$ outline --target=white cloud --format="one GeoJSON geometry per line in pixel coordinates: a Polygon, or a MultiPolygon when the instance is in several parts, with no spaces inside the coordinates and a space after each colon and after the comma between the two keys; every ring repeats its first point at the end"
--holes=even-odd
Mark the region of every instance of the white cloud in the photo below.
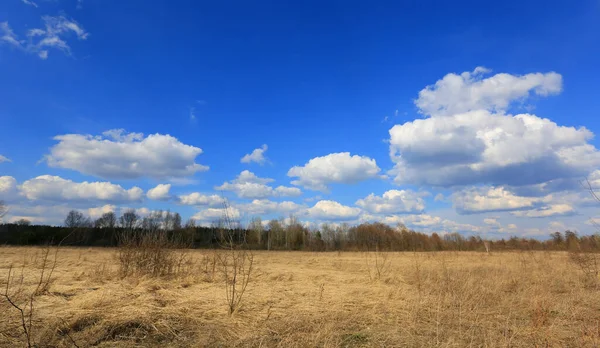
{"type": "Polygon", "coordinates": [[[327,185],[333,183],[353,184],[367,179],[376,177],[380,170],[375,160],[365,156],[361,156],[357,155],[351,156],[349,152],[333,153],[325,156],[313,158],[303,166],[296,166],[290,169],[287,175],[290,177],[298,177],[298,180],[292,181],[292,184],[304,187],[308,189],[327,192],[328,188],[327,185]]]}
{"type": "Polygon", "coordinates": [[[227,209],[223,208],[208,208],[200,211],[192,216],[193,219],[197,221],[202,225],[209,225],[213,223],[217,223],[225,220],[225,218],[236,220],[240,218],[240,212],[237,208],[233,207],[228,207],[227,209]]]}
{"type": "Polygon", "coordinates": [[[540,218],[556,216],[560,216],[571,215],[575,214],[575,210],[571,205],[567,204],[553,204],[536,209],[525,211],[517,211],[510,213],[516,216],[521,217],[536,218],[540,218]]]}
{"type": "Polygon", "coordinates": [[[321,200],[312,207],[307,210],[307,214],[312,218],[319,220],[350,220],[354,219],[358,217],[361,211],[359,208],[345,206],[335,201],[327,200],[321,200]]]}
{"type": "Polygon", "coordinates": [[[11,176],[0,176],[0,200],[8,201],[14,199],[17,195],[17,182],[15,178],[11,176]]]}
{"type": "Polygon", "coordinates": [[[390,131],[390,155],[396,166],[390,173],[395,175],[395,183],[427,184],[446,187],[456,185],[483,184],[520,186],[544,183],[552,180],[585,176],[600,165],[600,154],[590,142],[594,134],[584,127],[580,128],[561,126],[550,120],[529,114],[508,115],[503,113],[511,102],[524,99],[532,93],[542,96],[559,93],[562,87],[562,77],[555,73],[543,74],[539,73],[520,76],[501,74],[482,80],[480,74],[486,70],[479,68],[473,73],[451,74],[421,92],[415,103],[428,118],[396,125],[390,131]]]}
{"type": "Polygon", "coordinates": [[[171,184],[160,184],[155,187],[149,190],[148,189],[147,196],[148,198],[154,200],[166,200],[170,199],[170,193],[171,184]]]}
{"type": "Polygon", "coordinates": [[[241,198],[255,199],[264,198],[275,196],[297,196],[302,193],[299,189],[290,187],[280,186],[274,189],[266,184],[273,182],[275,180],[268,178],[261,178],[246,169],[239,174],[237,178],[229,182],[225,182],[220,186],[215,187],[216,190],[231,191],[241,198]]]}
{"type": "Polygon", "coordinates": [[[240,162],[242,163],[246,163],[248,164],[254,162],[259,164],[262,165],[267,161],[267,159],[264,155],[268,148],[267,144],[263,144],[260,148],[255,149],[249,154],[247,154],[241,158],[240,162]]]}
{"type": "Polygon", "coordinates": [[[486,78],[482,77],[491,70],[478,66],[473,72],[464,72],[459,75],[452,73],[446,75],[434,85],[428,86],[419,92],[419,96],[415,103],[423,114],[433,116],[448,116],[475,110],[492,110],[498,112],[504,112],[512,102],[525,99],[532,93],[541,96],[546,96],[560,93],[562,89],[562,76],[554,72],[546,73],[532,73],[521,76],[502,73],[486,78]]]}
{"type": "Polygon", "coordinates": [[[422,197],[422,194],[409,190],[389,190],[381,196],[376,196],[372,193],[364,199],[359,199],[356,203],[356,205],[373,214],[397,214],[420,213],[425,209],[425,203],[422,197]]]}
{"type": "Polygon", "coordinates": [[[197,118],[196,119],[196,115],[195,111],[196,111],[195,107],[191,107],[190,109],[189,116],[191,122],[195,122],[197,118]]]}
{"type": "Polygon", "coordinates": [[[258,199],[246,204],[240,204],[236,206],[239,210],[249,215],[261,215],[276,214],[285,215],[298,212],[306,208],[305,206],[290,201],[276,202],[264,199],[258,200],[258,199]]]}
{"type": "Polygon", "coordinates": [[[39,6],[36,3],[30,0],[22,0],[23,3],[37,8],[39,6]]]}
{"type": "Polygon", "coordinates": [[[65,205],[31,205],[25,204],[23,205],[12,205],[10,208],[9,215],[7,218],[8,221],[16,221],[22,218],[29,220],[34,224],[63,225],[64,220],[71,208],[65,205]]]}
{"type": "Polygon", "coordinates": [[[116,206],[114,205],[108,204],[106,205],[87,209],[87,215],[94,219],[96,219],[102,216],[103,214],[111,212],[116,212],[116,206]]]}
{"type": "MultiPolygon", "coordinates": [[[[71,56],[71,48],[65,39],[70,35],[74,35],[80,40],[85,40],[89,37],[89,33],[78,23],[72,19],[68,19],[63,16],[43,16],[44,25],[44,29],[37,28],[31,29],[26,33],[30,43],[17,39],[17,35],[11,29],[7,22],[0,23],[1,41],[28,52],[36,54],[42,59],[48,59],[48,48],[56,49],[61,51],[67,55],[71,56]]],[[[37,7],[37,4],[29,0],[21,0],[25,3],[37,7]]]]}
{"type": "Polygon", "coordinates": [[[442,193],[438,193],[438,195],[437,193],[434,199],[434,201],[438,202],[439,201],[444,201],[445,198],[443,194],[442,193]]]}
{"type": "Polygon", "coordinates": [[[390,155],[397,166],[389,173],[395,175],[395,182],[399,184],[406,183],[446,186],[486,183],[497,185],[527,185],[541,183],[560,178],[568,178],[584,176],[600,164],[600,154],[595,147],[588,143],[594,135],[585,128],[563,127],[549,120],[526,114],[513,116],[492,114],[487,111],[480,110],[448,117],[440,117],[417,120],[393,127],[390,131],[390,155]]]}
{"type": "Polygon", "coordinates": [[[7,162],[11,162],[11,160],[4,156],[0,155],[0,163],[7,162]]]}
{"type": "Polygon", "coordinates": [[[145,137],[140,133],[126,133],[122,130],[105,131],[102,136],[74,134],[61,135],[53,138],[60,142],[51,148],[50,153],[45,158],[49,166],[76,170],[82,173],[110,179],[129,179],[145,177],[150,177],[159,179],[184,177],[193,175],[198,172],[207,171],[208,167],[194,162],[196,158],[203,151],[199,148],[181,143],[178,139],[169,135],[154,134],[145,137]]]}
{"type": "Polygon", "coordinates": [[[22,194],[27,198],[31,200],[66,201],[98,201],[125,202],[138,201],[142,198],[143,192],[138,186],[127,190],[118,185],[107,182],[87,182],[77,183],[57,176],[43,175],[26,181],[19,187],[22,194]]]}
{"type": "Polygon", "coordinates": [[[208,195],[202,194],[198,192],[194,192],[186,195],[182,195],[178,197],[179,203],[185,205],[211,206],[221,206],[227,201],[219,195],[212,194],[214,195],[208,195]]]}
{"type": "Polygon", "coordinates": [[[534,208],[540,203],[541,199],[533,197],[527,197],[517,196],[502,187],[486,187],[484,188],[472,188],[457,192],[452,195],[453,207],[461,214],[467,214],[488,212],[509,211],[528,209],[534,208]]]}
{"type": "Polygon", "coordinates": [[[18,48],[23,48],[22,45],[23,42],[19,40],[18,39],[16,35],[12,30],[9,25],[8,22],[0,22],[0,42],[3,42],[18,48]]]}
{"type": "Polygon", "coordinates": [[[365,222],[381,222],[391,226],[402,224],[408,227],[416,230],[420,232],[425,232],[443,234],[458,232],[456,233],[480,233],[484,228],[470,224],[459,223],[455,221],[427,214],[397,215],[374,215],[363,213],[360,217],[360,221],[365,222]]]}
{"type": "Polygon", "coordinates": [[[299,196],[303,193],[302,192],[299,188],[295,187],[278,186],[274,191],[277,196],[288,197],[294,197],[299,196]]]}

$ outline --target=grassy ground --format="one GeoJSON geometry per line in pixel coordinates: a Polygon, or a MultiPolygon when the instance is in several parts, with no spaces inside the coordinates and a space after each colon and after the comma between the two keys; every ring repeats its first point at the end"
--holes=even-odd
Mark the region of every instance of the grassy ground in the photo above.
{"type": "MultiPolygon", "coordinates": [[[[597,347],[600,343],[600,291],[569,259],[567,253],[549,252],[475,253],[471,252],[408,253],[369,253],[255,252],[254,272],[239,310],[232,317],[228,313],[224,284],[218,271],[212,272],[212,251],[189,251],[194,263],[186,275],[163,279],[136,277],[119,278],[114,249],[63,249],[58,252],[58,261],[49,290],[35,297],[31,341],[61,347],[75,346],[120,347],[372,347],[597,347]]],[[[0,287],[4,289],[9,266],[13,265],[18,278],[23,270],[25,295],[33,289],[38,278],[42,249],[3,247],[0,251],[0,287]]],[[[19,312],[0,297],[0,347],[18,347],[24,344],[19,312]]]]}

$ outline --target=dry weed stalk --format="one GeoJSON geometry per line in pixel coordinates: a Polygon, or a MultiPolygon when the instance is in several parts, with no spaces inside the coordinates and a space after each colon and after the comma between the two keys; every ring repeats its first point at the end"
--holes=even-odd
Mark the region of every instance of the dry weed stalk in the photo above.
{"type": "Polygon", "coordinates": [[[570,261],[576,265],[583,273],[583,278],[586,285],[593,287],[597,287],[600,280],[599,278],[600,274],[600,264],[599,255],[595,253],[587,253],[579,251],[573,251],[569,253],[569,257],[570,261]]]}
{"type": "Polygon", "coordinates": [[[225,250],[216,254],[219,262],[219,267],[224,279],[228,311],[231,316],[240,307],[245,292],[250,281],[254,263],[254,255],[248,248],[245,238],[235,238],[236,227],[229,213],[228,207],[227,203],[224,203],[224,215],[220,224],[221,228],[221,235],[224,239],[222,246],[225,250]]]}
{"type": "Polygon", "coordinates": [[[189,247],[185,242],[174,235],[170,235],[167,231],[159,230],[151,232],[142,230],[132,230],[122,233],[119,237],[119,245],[117,257],[119,262],[121,278],[134,275],[143,275],[153,277],[176,276],[184,274],[191,269],[191,260],[184,248],[189,247]]]}
{"type": "Polygon", "coordinates": [[[375,251],[367,251],[365,254],[365,260],[370,280],[380,280],[389,273],[391,261],[387,252],[382,252],[378,246],[376,246],[375,251]]]}
{"type": "Polygon", "coordinates": [[[52,275],[56,267],[58,248],[57,248],[52,261],[49,260],[50,246],[48,245],[43,249],[40,267],[41,271],[37,281],[35,289],[27,294],[24,287],[25,279],[24,274],[25,262],[21,269],[21,274],[15,285],[12,265],[9,266],[5,289],[2,295],[12,308],[16,309],[19,313],[20,321],[20,326],[25,336],[27,347],[33,347],[37,346],[33,337],[34,325],[33,327],[34,317],[35,301],[36,297],[44,293],[48,292],[52,281],[52,275]]]}

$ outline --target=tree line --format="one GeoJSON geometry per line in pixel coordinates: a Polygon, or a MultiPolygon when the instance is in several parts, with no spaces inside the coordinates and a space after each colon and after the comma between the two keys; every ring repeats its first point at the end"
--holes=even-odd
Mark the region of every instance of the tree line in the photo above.
{"type": "Polygon", "coordinates": [[[40,245],[62,241],[64,245],[109,247],[118,246],[120,236],[129,232],[140,234],[167,233],[181,240],[186,241],[185,245],[195,248],[219,248],[229,237],[251,249],[283,250],[336,251],[342,250],[357,251],[373,250],[390,251],[434,251],[455,250],[459,251],[512,250],[580,250],[593,251],[600,250],[600,235],[579,236],[574,231],[554,232],[545,240],[513,236],[507,239],[491,240],[484,239],[479,236],[464,236],[458,233],[442,234],[435,233],[427,234],[414,231],[402,225],[394,227],[381,223],[364,223],[353,226],[346,224],[335,225],[323,224],[318,228],[306,228],[294,215],[287,219],[275,219],[265,222],[259,217],[253,218],[247,226],[242,226],[239,222],[224,224],[225,219],[216,222],[209,227],[196,225],[195,221],[191,219],[183,223],[180,214],[167,211],[155,211],[143,217],[139,215],[133,210],[129,210],[118,216],[113,212],[106,213],[94,221],[78,211],[73,210],[66,216],[63,226],[32,225],[28,220],[20,220],[14,223],[0,225],[0,244],[19,245],[40,245]]]}

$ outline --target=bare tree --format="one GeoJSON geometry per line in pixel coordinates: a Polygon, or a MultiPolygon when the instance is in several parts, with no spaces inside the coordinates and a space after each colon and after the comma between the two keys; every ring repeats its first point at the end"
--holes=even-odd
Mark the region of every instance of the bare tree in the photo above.
{"type": "Polygon", "coordinates": [[[0,222],[3,222],[3,217],[7,214],[8,210],[8,208],[4,202],[5,201],[0,201],[0,222]]]}
{"type": "Polygon", "coordinates": [[[89,218],[84,215],[84,214],[80,212],[75,210],[71,210],[65,219],[64,223],[65,227],[73,228],[90,227],[92,224],[89,218]]]}
{"type": "Polygon", "coordinates": [[[107,228],[111,229],[115,228],[117,223],[117,219],[115,213],[113,212],[108,212],[106,213],[105,213],[99,218],[95,221],[95,227],[100,228],[107,228]]]}
{"type": "Polygon", "coordinates": [[[31,225],[31,221],[27,219],[23,218],[20,219],[15,222],[15,223],[20,226],[29,226],[31,225]]]}
{"type": "Polygon", "coordinates": [[[173,230],[180,230],[182,227],[182,220],[181,216],[177,211],[173,216],[173,230]]]}
{"type": "Polygon", "coordinates": [[[262,242],[262,238],[263,228],[262,221],[260,217],[254,217],[251,221],[248,228],[252,233],[251,240],[251,242],[254,242],[261,246],[262,242]]]}
{"type": "Polygon", "coordinates": [[[139,216],[137,214],[134,209],[130,209],[123,213],[122,215],[119,219],[119,225],[123,228],[127,230],[132,230],[138,227],[139,216]]]}
{"type": "Polygon", "coordinates": [[[267,250],[271,250],[273,246],[273,240],[278,238],[278,237],[281,233],[283,230],[282,224],[278,220],[274,219],[270,220],[268,226],[269,228],[267,238],[267,250]]]}
{"type": "Polygon", "coordinates": [[[229,313],[231,316],[240,307],[243,297],[250,280],[254,262],[254,256],[247,246],[246,239],[235,235],[235,231],[239,230],[239,222],[234,221],[231,217],[227,203],[224,203],[224,213],[222,219],[219,224],[222,230],[221,235],[225,237],[222,246],[226,250],[218,255],[219,264],[225,283],[226,296],[229,313]]]}

